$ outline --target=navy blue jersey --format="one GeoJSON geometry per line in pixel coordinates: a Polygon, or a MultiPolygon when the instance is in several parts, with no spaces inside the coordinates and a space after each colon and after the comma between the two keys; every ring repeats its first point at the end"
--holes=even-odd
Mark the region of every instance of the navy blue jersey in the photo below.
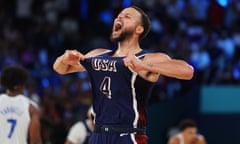
{"type": "MultiPolygon", "coordinates": [[[[134,72],[130,70],[125,66],[123,61],[124,57],[112,57],[113,52],[109,50],[109,51],[93,57],[87,58],[83,61],[80,62],[85,68],[88,72],[92,86],[93,94],[93,108],[96,115],[95,120],[96,124],[103,125],[111,125],[133,127],[137,127],[141,128],[146,127],[147,119],[146,115],[146,110],[148,95],[153,83],[147,81],[143,79],[134,72]]],[[[147,52],[146,51],[142,51],[135,55],[140,58],[144,56],[147,52]]]]}

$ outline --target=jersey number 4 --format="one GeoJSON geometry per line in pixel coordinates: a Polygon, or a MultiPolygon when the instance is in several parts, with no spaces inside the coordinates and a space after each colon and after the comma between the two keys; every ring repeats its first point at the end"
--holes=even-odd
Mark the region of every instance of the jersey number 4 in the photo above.
{"type": "Polygon", "coordinates": [[[105,77],[102,82],[100,87],[100,91],[104,94],[110,99],[112,98],[111,95],[111,86],[110,88],[111,84],[111,78],[109,77],[105,77]]]}
{"type": "Polygon", "coordinates": [[[8,138],[10,139],[11,138],[17,123],[17,120],[15,119],[7,119],[7,124],[8,122],[11,126],[10,129],[8,133],[8,138]]]}

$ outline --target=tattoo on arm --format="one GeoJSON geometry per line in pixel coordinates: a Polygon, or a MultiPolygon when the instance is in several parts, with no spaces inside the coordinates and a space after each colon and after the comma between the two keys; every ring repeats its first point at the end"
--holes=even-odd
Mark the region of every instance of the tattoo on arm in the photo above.
{"type": "Polygon", "coordinates": [[[153,64],[146,64],[150,67],[153,67],[153,64]]]}

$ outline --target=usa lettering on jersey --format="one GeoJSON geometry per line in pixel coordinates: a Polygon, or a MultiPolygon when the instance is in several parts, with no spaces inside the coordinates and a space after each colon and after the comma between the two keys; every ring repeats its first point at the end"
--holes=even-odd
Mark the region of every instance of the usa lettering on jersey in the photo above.
{"type": "Polygon", "coordinates": [[[100,71],[104,71],[117,72],[116,65],[116,60],[100,59],[95,58],[97,59],[92,59],[92,66],[94,70],[98,71],[102,70],[100,71]]]}

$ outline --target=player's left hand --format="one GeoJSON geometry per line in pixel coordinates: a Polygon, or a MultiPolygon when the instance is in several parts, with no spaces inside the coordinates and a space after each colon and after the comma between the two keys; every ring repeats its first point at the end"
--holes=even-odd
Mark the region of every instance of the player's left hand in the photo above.
{"type": "Polygon", "coordinates": [[[124,62],[125,66],[136,72],[141,71],[143,69],[143,65],[141,60],[139,59],[134,55],[128,55],[125,59],[124,57],[124,62]]]}

